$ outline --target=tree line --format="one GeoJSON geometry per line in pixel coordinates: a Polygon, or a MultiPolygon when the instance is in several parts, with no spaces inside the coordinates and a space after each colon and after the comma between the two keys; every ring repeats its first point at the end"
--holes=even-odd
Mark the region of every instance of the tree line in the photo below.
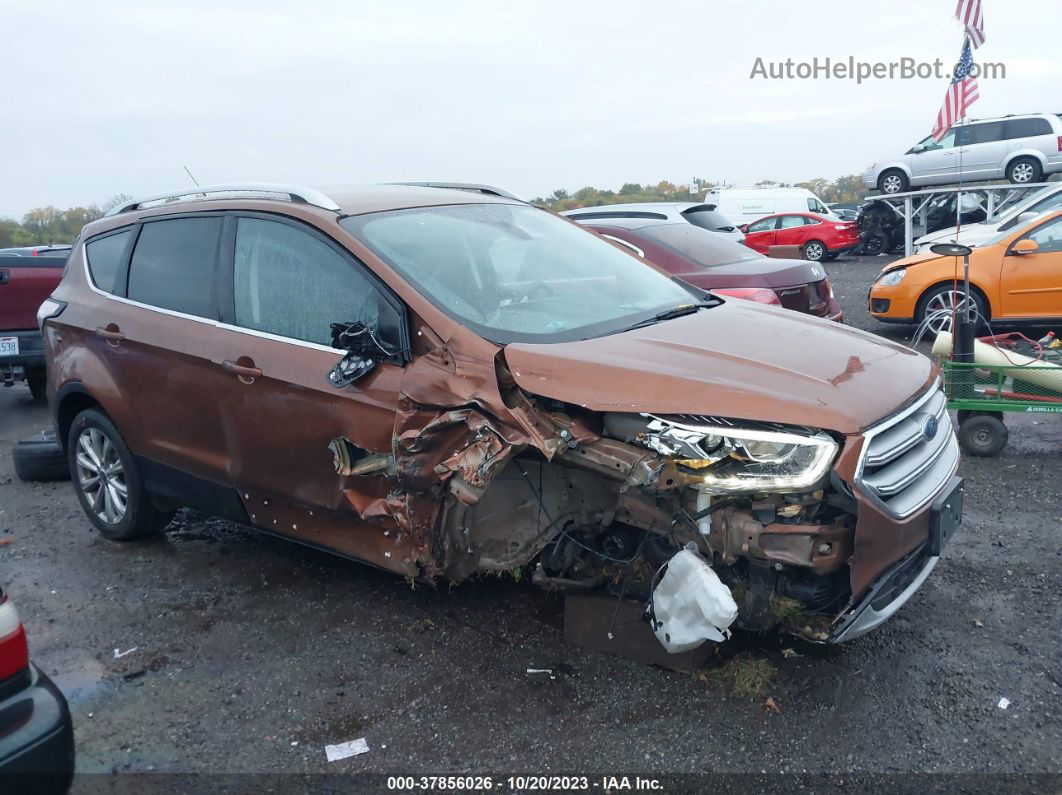
{"type": "MultiPolygon", "coordinates": [[[[664,180],[655,184],[625,183],[616,191],[586,186],[572,193],[565,189],[557,189],[547,196],[532,198],[532,203],[557,211],[611,204],[674,201],[702,201],[706,191],[716,188],[717,184],[704,179],[696,178],[689,183],[677,184],[664,180]]],[[[850,203],[862,202],[867,192],[860,175],[846,175],[833,180],[818,178],[806,182],[792,183],[764,180],[754,184],[765,187],[799,187],[808,189],[827,203],[850,203]]]]}
{"type": "MultiPolygon", "coordinates": [[[[24,215],[21,221],[9,218],[0,218],[0,248],[72,243],[84,225],[103,216],[109,209],[132,198],[128,195],[118,194],[102,204],[60,210],[53,206],[35,208],[24,215]]],[[[587,186],[570,193],[565,189],[557,189],[548,196],[532,198],[532,203],[557,211],[593,206],[621,203],[675,201],[701,201],[705,192],[718,186],[707,180],[696,178],[689,183],[677,184],[664,180],[655,184],[625,183],[616,191],[587,186]]],[[[805,187],[826,202],[862,202],[866,192],[859,175],[846,175],[831,181],[821,178],[795,184],[765,180],[755,184],[766,187],[805,187]]]]}
{"type": "Polygon", "coordinates": [[[63,210],[50,206],[33,209],[24,215],[21,221],[9,218],[0,218],[0,248],[72,243],[85,225],[101,217],[111,208],[132,198],[124,194],[118,194],[102,204],[70,208],[63,210]]]}

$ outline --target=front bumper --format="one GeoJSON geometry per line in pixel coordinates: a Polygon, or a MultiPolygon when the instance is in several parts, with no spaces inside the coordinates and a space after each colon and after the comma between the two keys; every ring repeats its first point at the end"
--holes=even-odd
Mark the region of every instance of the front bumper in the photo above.
{"type": "Polygon", "coordinates": [[[858,604],[845,617],[827,641],[832,644],[839,644],[851,640],[872,630],[887,620],[905,604],[923,584],[937,564],[939,557],[928,555],[929,543],[915,550],[884,573],[871,587],[858,604]]]}
{"type": "Polygon", "coordinates": [[[0,702],[0,782],[4,791],[24,793],[65,793],[69,788],[74,772],[75,754],[72,722],[66,699],[50,679],[31,664],[29,685],[0,702]]]}

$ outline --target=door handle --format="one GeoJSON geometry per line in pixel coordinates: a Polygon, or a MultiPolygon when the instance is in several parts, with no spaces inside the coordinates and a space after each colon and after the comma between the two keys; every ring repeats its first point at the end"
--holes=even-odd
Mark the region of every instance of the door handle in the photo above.
{"type": "MultiPolygon", "coordinates": [[[[262,377],[263,371],[259,368],[253,366],[253,362],[249,365],[240,364],[239,362],[230,360],[225,360],[222,364],[223,369],[238,376],[239,380],[244,383],[253,383],[254,379],[262,377]]],[[[246,357],[241,357],[242,360],[250,362],[246,357]]]]}
{"type": "Polygon", "coordinates": [[[96,336],[106,341],[109,346],[114,347],[118,347],[119,343],[125,340],[126,336],[118,330],[118,327],[111,323],[107,328],[96,327],[95,332],[96,336]]]}

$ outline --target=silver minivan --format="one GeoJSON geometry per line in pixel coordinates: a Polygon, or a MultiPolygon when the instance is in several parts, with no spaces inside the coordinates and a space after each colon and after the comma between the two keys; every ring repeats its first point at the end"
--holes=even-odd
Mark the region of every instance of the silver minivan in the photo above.
{"type": "Polygon", "coordinates": [[[1062,172],[1062,113],[1037,113],[968,121],[952,127],[940,142],[928,137],[911,148],[899,158],[877,161],[862,174],[865,186],[887,194],[904,192],[916,186],[955,184],[960,181],[960,169],[963,182],[975,180],[982,181],[1005,178],[1017,185],[1041,182],[1047,174],[1062,172]]]}

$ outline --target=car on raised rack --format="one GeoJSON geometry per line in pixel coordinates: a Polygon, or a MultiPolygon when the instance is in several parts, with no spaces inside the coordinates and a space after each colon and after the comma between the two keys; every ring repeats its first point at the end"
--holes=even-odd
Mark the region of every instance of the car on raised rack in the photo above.
{"type": "MultiPolygon", "coordinates": [[[[699,290],[571,221],[492,189],[373,185],[337,196],[288,185],[204,186],[123,203],[83,230],[58,289],[42,304],[50,409],[86,519],[103,537],[122,543],[161,530],[180,506],[190,506],[411,578],[457,583],[481,572],[526,572],[538,587],[586,592],[607,587],[619,565],[633,564],[631,587],[644,607],[662,587],[673,597],[674,576],[654,584],[651,574],[681,555],[682,569],[719,602],[709,613],[760,631],[781,628],[822,642],[844,642],[881,624],[912,596],[933,569],[962,516],[958,448],[935,367],[912,349],[840,324],[699,290]],[[769,607],[784,596],[792,620],[769,607]]],[[[724,637],[707,613],[682,630],[699,642],[724,637]]]]}
{"type": "Polygon", "coordinates": [[[760,302],[842,322],[844,316],[822,265],[797,259],[769,258],[745,246],[689,224],[649,219],[619,218],[585,221],[584,225],[686,283],[716,294],[760,302]]]}

